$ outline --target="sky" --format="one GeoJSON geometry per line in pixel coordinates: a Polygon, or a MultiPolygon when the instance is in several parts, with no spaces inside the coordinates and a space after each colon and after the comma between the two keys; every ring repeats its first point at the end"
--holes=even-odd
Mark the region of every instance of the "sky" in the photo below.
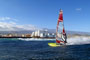
{"type": "Polygon", "coordinates": [[[32,30],[45,28],[52,29],[56,29],[57,22],[59,14],[59,10],[61,9],[63,10],[63,14],[64,24],[66,30],[75,31],[90,32],[90,0],[0,0],[0,31],[19,30],[32,30]]]}

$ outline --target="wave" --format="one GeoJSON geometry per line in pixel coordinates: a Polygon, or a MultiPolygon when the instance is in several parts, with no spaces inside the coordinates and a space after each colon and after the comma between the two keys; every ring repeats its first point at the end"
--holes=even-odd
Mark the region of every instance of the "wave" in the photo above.
{"type": "MultiPolygon", "coordinates": [[[[67,39],[67,43],[68,41],[67,45],[75,45],[86,44],[90,44],[90,37],[80,36],[76,36],[78,37],[72,37],[67,39]]],[[[57,39],[47,39],[35,38],[18,38],[19,40],[28,41],[55,41],[57,39]]]]}
{"type": "Polygon", "coordinates": [[[36,38],[18,38],[19,40],[28,41],[53,41],[57,39],[48,39],[36,38]]]}

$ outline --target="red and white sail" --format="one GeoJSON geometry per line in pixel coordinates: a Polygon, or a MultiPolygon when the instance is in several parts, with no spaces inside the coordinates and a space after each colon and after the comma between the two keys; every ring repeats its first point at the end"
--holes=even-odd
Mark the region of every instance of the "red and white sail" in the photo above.
{"type": "Polygon", "coordinates": [[[65,33],[66,35],[63,22],[63,12],[64,11],[60,10],[59,16],[57,24],[56,33],[56,44],[65,44],[65,33]]]}

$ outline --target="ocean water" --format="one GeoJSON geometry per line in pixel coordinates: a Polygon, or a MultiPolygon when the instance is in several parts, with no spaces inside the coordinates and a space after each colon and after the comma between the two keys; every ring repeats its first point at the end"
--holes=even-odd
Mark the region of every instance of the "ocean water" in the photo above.
{"type": "Polygon", "coordinates": [[[54,47],[52,47],[48,46],[48,43],[55,42],[55,39],[33,39],[35,38],[30,39],[26,39],[18,38],[19,39],[14,38],[10,39],[8,38],[4,38],[0,39],[0,60],[90,60],[90,39],[85,37],[86,38],[81,38],[82,37],[78,38],[72,38],[68,39],[68,42],[66,46],[54,47]]]}

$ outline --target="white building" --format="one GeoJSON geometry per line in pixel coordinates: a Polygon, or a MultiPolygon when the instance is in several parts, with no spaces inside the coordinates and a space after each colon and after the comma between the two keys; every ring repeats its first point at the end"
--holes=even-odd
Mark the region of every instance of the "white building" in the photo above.
{"type": "Polygon", "coordinates": [[[31,37],[35,36],[35,32],[32,32],[31,37]]]}
{"type": "Polygon", "coordinates": [[[31,37],[55,37],[55,33],[48,33],[48,30],[43,30],[45,31],[36,30],[38,31],[32,32],[31,37]]]}
{"type": "Polygon", "coordinates": [[[42,34],[41,32],[40,37],[46,37],[46,36],[43,32],[42,34]]]}
{"type": "Polygon", "coordinates": [[[48,37],[55,37],[56,36],[55,33],[48,33],[48,37]]]}
{"type": "Polygon", "coordinates": [[[40,30],[36,30],[38,31],[32,32],[31,36],[33,37],[34,36],[40,36],[40,30]]]}

